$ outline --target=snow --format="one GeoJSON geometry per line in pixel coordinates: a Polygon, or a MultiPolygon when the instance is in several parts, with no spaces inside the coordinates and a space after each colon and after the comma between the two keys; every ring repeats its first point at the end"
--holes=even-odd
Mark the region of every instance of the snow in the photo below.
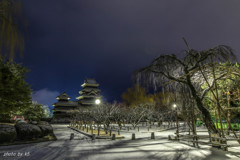
{"type": "Polygon", "coordinates": [[[145,130],[138,132],[137,130],[128,132],[127,130],[120,133],[126,138],[119,140],[111,140],[97,139],[93,141],[89,138],[80,134],[77,132],[67,128],[67,125],[53,125],[55,135],[58,139],[57,141],[53,141],[38,143],[8,146],[0,146],[0,159],[33,160],[31,159],[46,160],[60,160],[64,159],[73,160],[110,160],[114,159],[115,160],[149,160],[151,159],[156,160],[160,159],[169,160],[201,160],[205,159],[210,160],[240,159],[240,153],[238,153],[238,158],[236,153],[222,151],[206,145],[200,145],[200,148],[194,148],[191,144],[175,141],[169,141],[167,138],[169,134],[174,134],[175,130],[171,130],[160,132],[155,132],[155,140],[150,139],[151,134],[154,130],[154,128],[148,132],[145,130]],[[8,152],[16,153],[15,156],[2,157],[8,152]],[[131,135],[134,131],[136,135],[136,140],[131,140],[131,135]],[[74,139],[70,141],[70,134],[74,132],[74,139]]]}

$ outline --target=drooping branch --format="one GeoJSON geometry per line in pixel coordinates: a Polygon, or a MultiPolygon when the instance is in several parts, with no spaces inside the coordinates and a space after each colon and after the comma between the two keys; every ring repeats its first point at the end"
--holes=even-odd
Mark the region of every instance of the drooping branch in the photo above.
{"type": "MultiPolygon", "coordinates": [[[[179,58],[174,55],[162,55],[155,59],[150,65],[135,72],[135,75],[138,75],[138,78],[145,78],[149,84],[150,81],[156,82],[160,85],[166,84],[167,81],[169,87],[174,83],[185,84],[189,89],[193,98],[196,102],[196,104],[205,119],[204,120],[208,128],[211,132],[218,133],[218,131],[215,127],[213,122],[212,122],[210,114],[208,110],[204,106],[203,102],[203,98],[208,91],[211,90],[215,83],[226,75],[224,72],[219,76],[214,78],[214,80],[209,84],[207,89],[202,90],[201,86],[204,82],[209,83],[207,78],[205,74],[208,74],[208,70],[201,68],[202,66],[206,67],[210,67],[212,58],[216,63],[221,62],[232,59],[234,56],[231,49],[227,46],[222,45],[205,51],[198,52],[189,48],[183,60],[179,58]]],[[[214,69],[214,73],[216,72],[214,69]]]]}
{"type": "Polygon", "coordinates": [[[204,90],[203,91],[201,96],[201,100],[203,100],[204,97],[208,92],[209,91],[214,87],[215,82],[221,79],[228,74],[226,73],[224,74],[223,74],[217,78],[213,79],[211,83],[208,83],[208,81],[204,75],[205,79],[204,77],[205,80],[208,84],[208,88],[207,88],[204,90]]]}

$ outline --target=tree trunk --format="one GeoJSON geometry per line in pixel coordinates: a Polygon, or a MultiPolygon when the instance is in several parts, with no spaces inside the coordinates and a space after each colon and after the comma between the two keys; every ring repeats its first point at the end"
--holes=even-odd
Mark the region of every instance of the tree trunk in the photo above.
{"type": "Polygon", "coordinates": [[[218,130],[216,129],[214,124],[211,118],[211,116],[208,110],[204,107],[202,102],[199,96],[198,96],[196,91],[192,83],[191,82],[190,77],[188,74],[187,79],[188,85],[191,91],[193,97],[196,103],[198,108],[201,112],[203,117],[203,120],[206,125],[206,126],[210,132],[214,133],[219,134],[218,130]]]}
{"type": "MultiPolygon", "coordinates": [[[[231,113],[230,106],[231,108],[230,101],[230,91],[229,94],[227,96],[228,100],[228,104],[227,109],[228,107],[227,112],[227,118],[230,123],[231,123],[231,113]]],[[[227,130],[227,135],[230,135],[230,130],[231,130],[229,126],[229,124],[227,130]]]]}

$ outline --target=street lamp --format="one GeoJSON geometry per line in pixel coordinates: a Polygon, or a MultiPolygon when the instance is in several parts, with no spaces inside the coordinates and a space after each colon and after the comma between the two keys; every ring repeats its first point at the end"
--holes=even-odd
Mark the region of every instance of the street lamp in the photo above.
{"type": "Polygon", "coordinates": [[[101,102],[99,99],[96,99],[95,102],[95,104],[99,105],[101,102]]]}
{"type": "Polygon", "coordinates": [[[177,139],[179,139],[179,132],[178,119],[177,106],[176,104],[173,104],[173,108],[175,109],[176,117],[176,123],[177,129],[176,133],[177,135],[177,139]]]}

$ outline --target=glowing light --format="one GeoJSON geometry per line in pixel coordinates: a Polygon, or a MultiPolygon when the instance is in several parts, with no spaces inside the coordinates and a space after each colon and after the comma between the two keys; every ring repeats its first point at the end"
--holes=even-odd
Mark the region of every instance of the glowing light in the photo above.
{"type": "Polygon", "coordinates": [[[176,108],[178,106],[175,104],[173,104],[173,107],[176,108]]]}
{"type": "Polygon", "coordinates": [[[97,105],[101,103],[102,102],[98,99],[97,98],[95,102],[97,105]]]}

